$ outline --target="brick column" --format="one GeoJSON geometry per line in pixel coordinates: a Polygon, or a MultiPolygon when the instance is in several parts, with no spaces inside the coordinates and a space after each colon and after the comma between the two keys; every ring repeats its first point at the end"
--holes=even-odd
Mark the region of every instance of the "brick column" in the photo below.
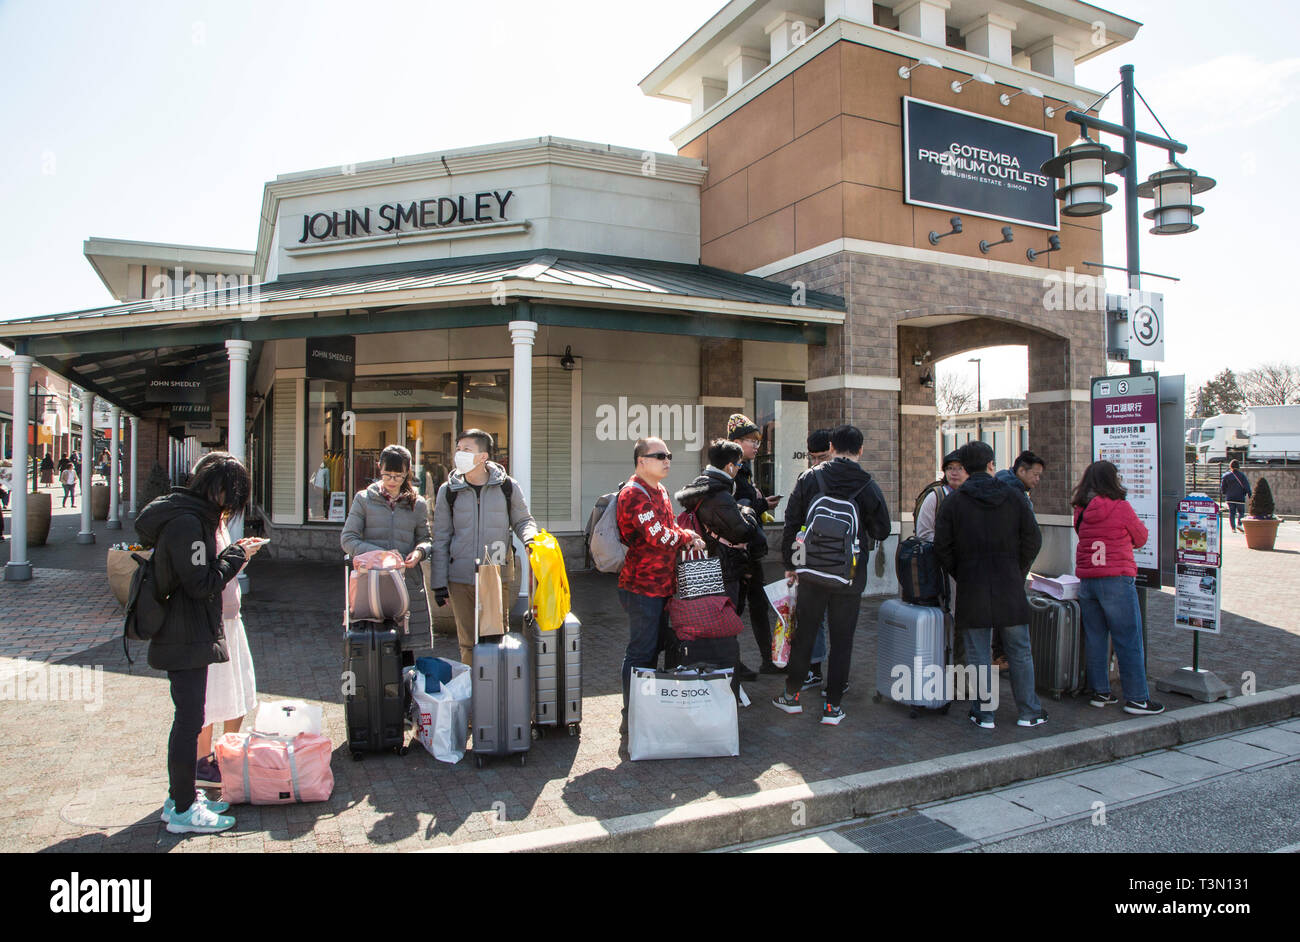
{"type": "Polygon", "coordinates": [[[1044,459],[1046,466],[1040,483],[1032,494],[1036,514],[1068,514],[1070,497],[1075,481],[1076,454],[1078,450],[1075,429],[1080,413],[1086,415],[1086,406],[1081,410],[1069,401],[1070,390],[1069,345],[1064,339],[1031,333],[1028,338],[1029,396],[1029,449],[1044,459]],[[1035,393],[1052,397],[1054,401],[1036,401],[1035,393]]]}
{"type": "Polygon", "coordinates": [[[704,425],[705,449],[715,438],[725,438],[727,421],[731,413],[744,412],[743,361],[743,349],[741,340],[722,338],[703,338],[700,345],[700,396],[704,411],[704,425]]]}
{"type": "Polygon", "coordinates": [[[934,386],[921,386],[921,375],[928,371],[932,380],[934,376],[934,363],[927,361],[919,366],[913,364],[914,354],[928,351],[928,331],[924,329],[899,327],[898,334],[900,393],[899,418],[900,432],[897,462],[900,474],[900,492],[897,516],[911,515],[914,496],[937,477],[936,438],[937,411],[934,386]]]}

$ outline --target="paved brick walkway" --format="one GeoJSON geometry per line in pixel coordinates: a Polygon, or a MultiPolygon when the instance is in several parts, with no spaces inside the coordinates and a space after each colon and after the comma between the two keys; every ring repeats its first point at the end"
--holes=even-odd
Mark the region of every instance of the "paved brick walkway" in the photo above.
{"type": "MultiPolygon", "coordinates": [[[[61,668],[102,666],[101,708],[91,701],[0,701],[0,850],[154,850],[182,852],[328,850],[412,850],[630,814],[831,778],[1114,721],[1122,715],[1074,701],[1047,702],[1052,721],[1036,731],[1015,728],[1009,686],[1004,685],[999,727],[987,732],[970,727],[961,709],[911,720],[905,709],[872,702],[876,600],[866,601],[856,642],[847,722],[836,728],[818,726],[815,711],[790,718],[766,705],[781,681],[771,676],[745,686],[756,704],[741,714],[742,756],[732,759],[632,763],[618,753],[618,667],[626,640],[626,619],[616,603],[613,576],[574,574],[574,606],[584,620],[585,713],[581,738],[552,737],[534,744],[526,767],[438,763],[417,746],[407,757],[373,756],[354,764],[342,746],[338,580],[332,567],[257,559],[249,569],[254,588],[244,610],[262,696],[303,698],[323,703],[328,733],[337,745],[333,766],[337,784],[331,802],[306,806],[237,809],[238,826],[226,835],[182,839],[166,833],[156,819],[165,790],[165,742],[172,715],[165,676],[139,664],[128,674],[118,638],[120,615],[109,597],[102,562],[109,542],[132,535],[101,530],[96,546],[75,545],[76,519],[57,516],[50,545],[31,550],[37,576],[30,584],[0,583],[0,654],[26,659],[0,663],[30,669],[33,661],[58,661],[61,668]]],[[[1285,523],[1275,553],[1248,552],[1241,537],[1227,537],[1223,637],[1205,637],[1201,662],[1238,691],[1243,671],[1252,671],[1261,690],[1300,682],[1300,526],[1285,523]]],[[[1150,599],[1150,674],[1157,678],[1191,661],[1190,633],[1172,628],[1172,593],[1150,599]]],[[[454,656],[454,640],[439,636],[434,653],[454,656]]],[[[742,647],[748,663],[759,661],[748,634],[742,647]]],[[[1171,710],[1193,702],[1170,694],[1171,710]]]]}

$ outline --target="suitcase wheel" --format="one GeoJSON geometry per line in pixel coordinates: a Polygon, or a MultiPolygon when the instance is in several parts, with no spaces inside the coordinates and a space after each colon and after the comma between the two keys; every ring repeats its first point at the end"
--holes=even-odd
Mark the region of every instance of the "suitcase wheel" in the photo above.
{"type": "Polygon", "coordinates": [[[578,736],[580,732],[580,724],[574,723],[567,727],[569,736],[574,737],[578,736]]]}
{"type": "Polygon", "coordinates": [[[941,715],[948,715],[950,709],[951,703],[947,703],[938,710],[941,715]]]}
{"type": "Polygon", "coordinates": [[[364,757],[364,753],[357,751],[352,751],[352,757],[353,761],[362,761],[364,757]]]}
{"type": "Polygon", "coordinates": [[[481,755],[475,755],[475,763],[477,768],[480,769],[484,768],[486,761],[485,757],[481,755]]]}
{"type": "Polygon", "coordinates": [[[404,756],[408,754],[409,748],[406,744],[400,745],[402,746],[395,747],[394,751],[400,756],[404,756]]]}
{"type": "Polygon", "coordinates": [[[915,708],[909,709],[909,719],[916,719],[918,716],[918,712],[915,708]]]}
{"type": "Polygon", "coordinates": [[[517,765],[521,768],[525,766],[527,754],[522,752],[517,755],[517,765]]]}
{"type": "Polygon", "coordinates": [[[873,693],[873,702],[878,704],[883,700],[882,696],[879,692],[873,693]]]}
{"type": "Polygon", "coordinates": [[[1054,691],[1050,694],[1054,700],[1060,701],[1062,698],[1062,691],[1054,691]]]}
{"type": "Polygon", "coordinates": [[[545,733],[543,727],[534,726],[531,730],[531,739],[535,741],[540,740],[544,737],[545,733]]]}

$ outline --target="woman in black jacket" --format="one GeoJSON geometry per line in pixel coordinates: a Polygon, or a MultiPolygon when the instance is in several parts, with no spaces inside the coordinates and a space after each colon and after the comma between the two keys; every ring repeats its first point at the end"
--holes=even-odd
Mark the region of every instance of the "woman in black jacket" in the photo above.
{"type": "Polygon", "coordinates": [[[247,503],[251,484],[247,470],[234,456],[222,455],[202,469],[188,488],[173,488],[172,492],[154,500],[140,512],[135,528],[143,543],[154,547],[153,562],[158,590],[167,594],[164,624],[149,646],[148,665],[168,673],[175,713],[168,746],[169,795],[162,814],[170,833],[212,833],[233,827],[234,817],[219,813],[229,808],[225,802],[209,802],[195,787],[195,755],[204,719],[208,665],[228,660],[222,622],[222,592],[261,544],[246,538],[217,554],[216,533],[222,514],[241,513],[247,503]]]}

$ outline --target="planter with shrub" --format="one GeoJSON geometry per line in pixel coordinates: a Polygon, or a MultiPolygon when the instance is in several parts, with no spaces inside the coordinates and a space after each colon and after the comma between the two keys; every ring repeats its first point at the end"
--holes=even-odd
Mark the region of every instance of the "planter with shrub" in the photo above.
{"type": "Polygon", "coordinates": [[[1274,512],[1275,508],[1270,486],[1265,478],[1261,477],[1254,487],[1248,510],[1248,514],[1242,521],[1245,531],[1247,548],[1261,550],[1270,550],[1274,548],[1279,521],[1274,512]]]}

